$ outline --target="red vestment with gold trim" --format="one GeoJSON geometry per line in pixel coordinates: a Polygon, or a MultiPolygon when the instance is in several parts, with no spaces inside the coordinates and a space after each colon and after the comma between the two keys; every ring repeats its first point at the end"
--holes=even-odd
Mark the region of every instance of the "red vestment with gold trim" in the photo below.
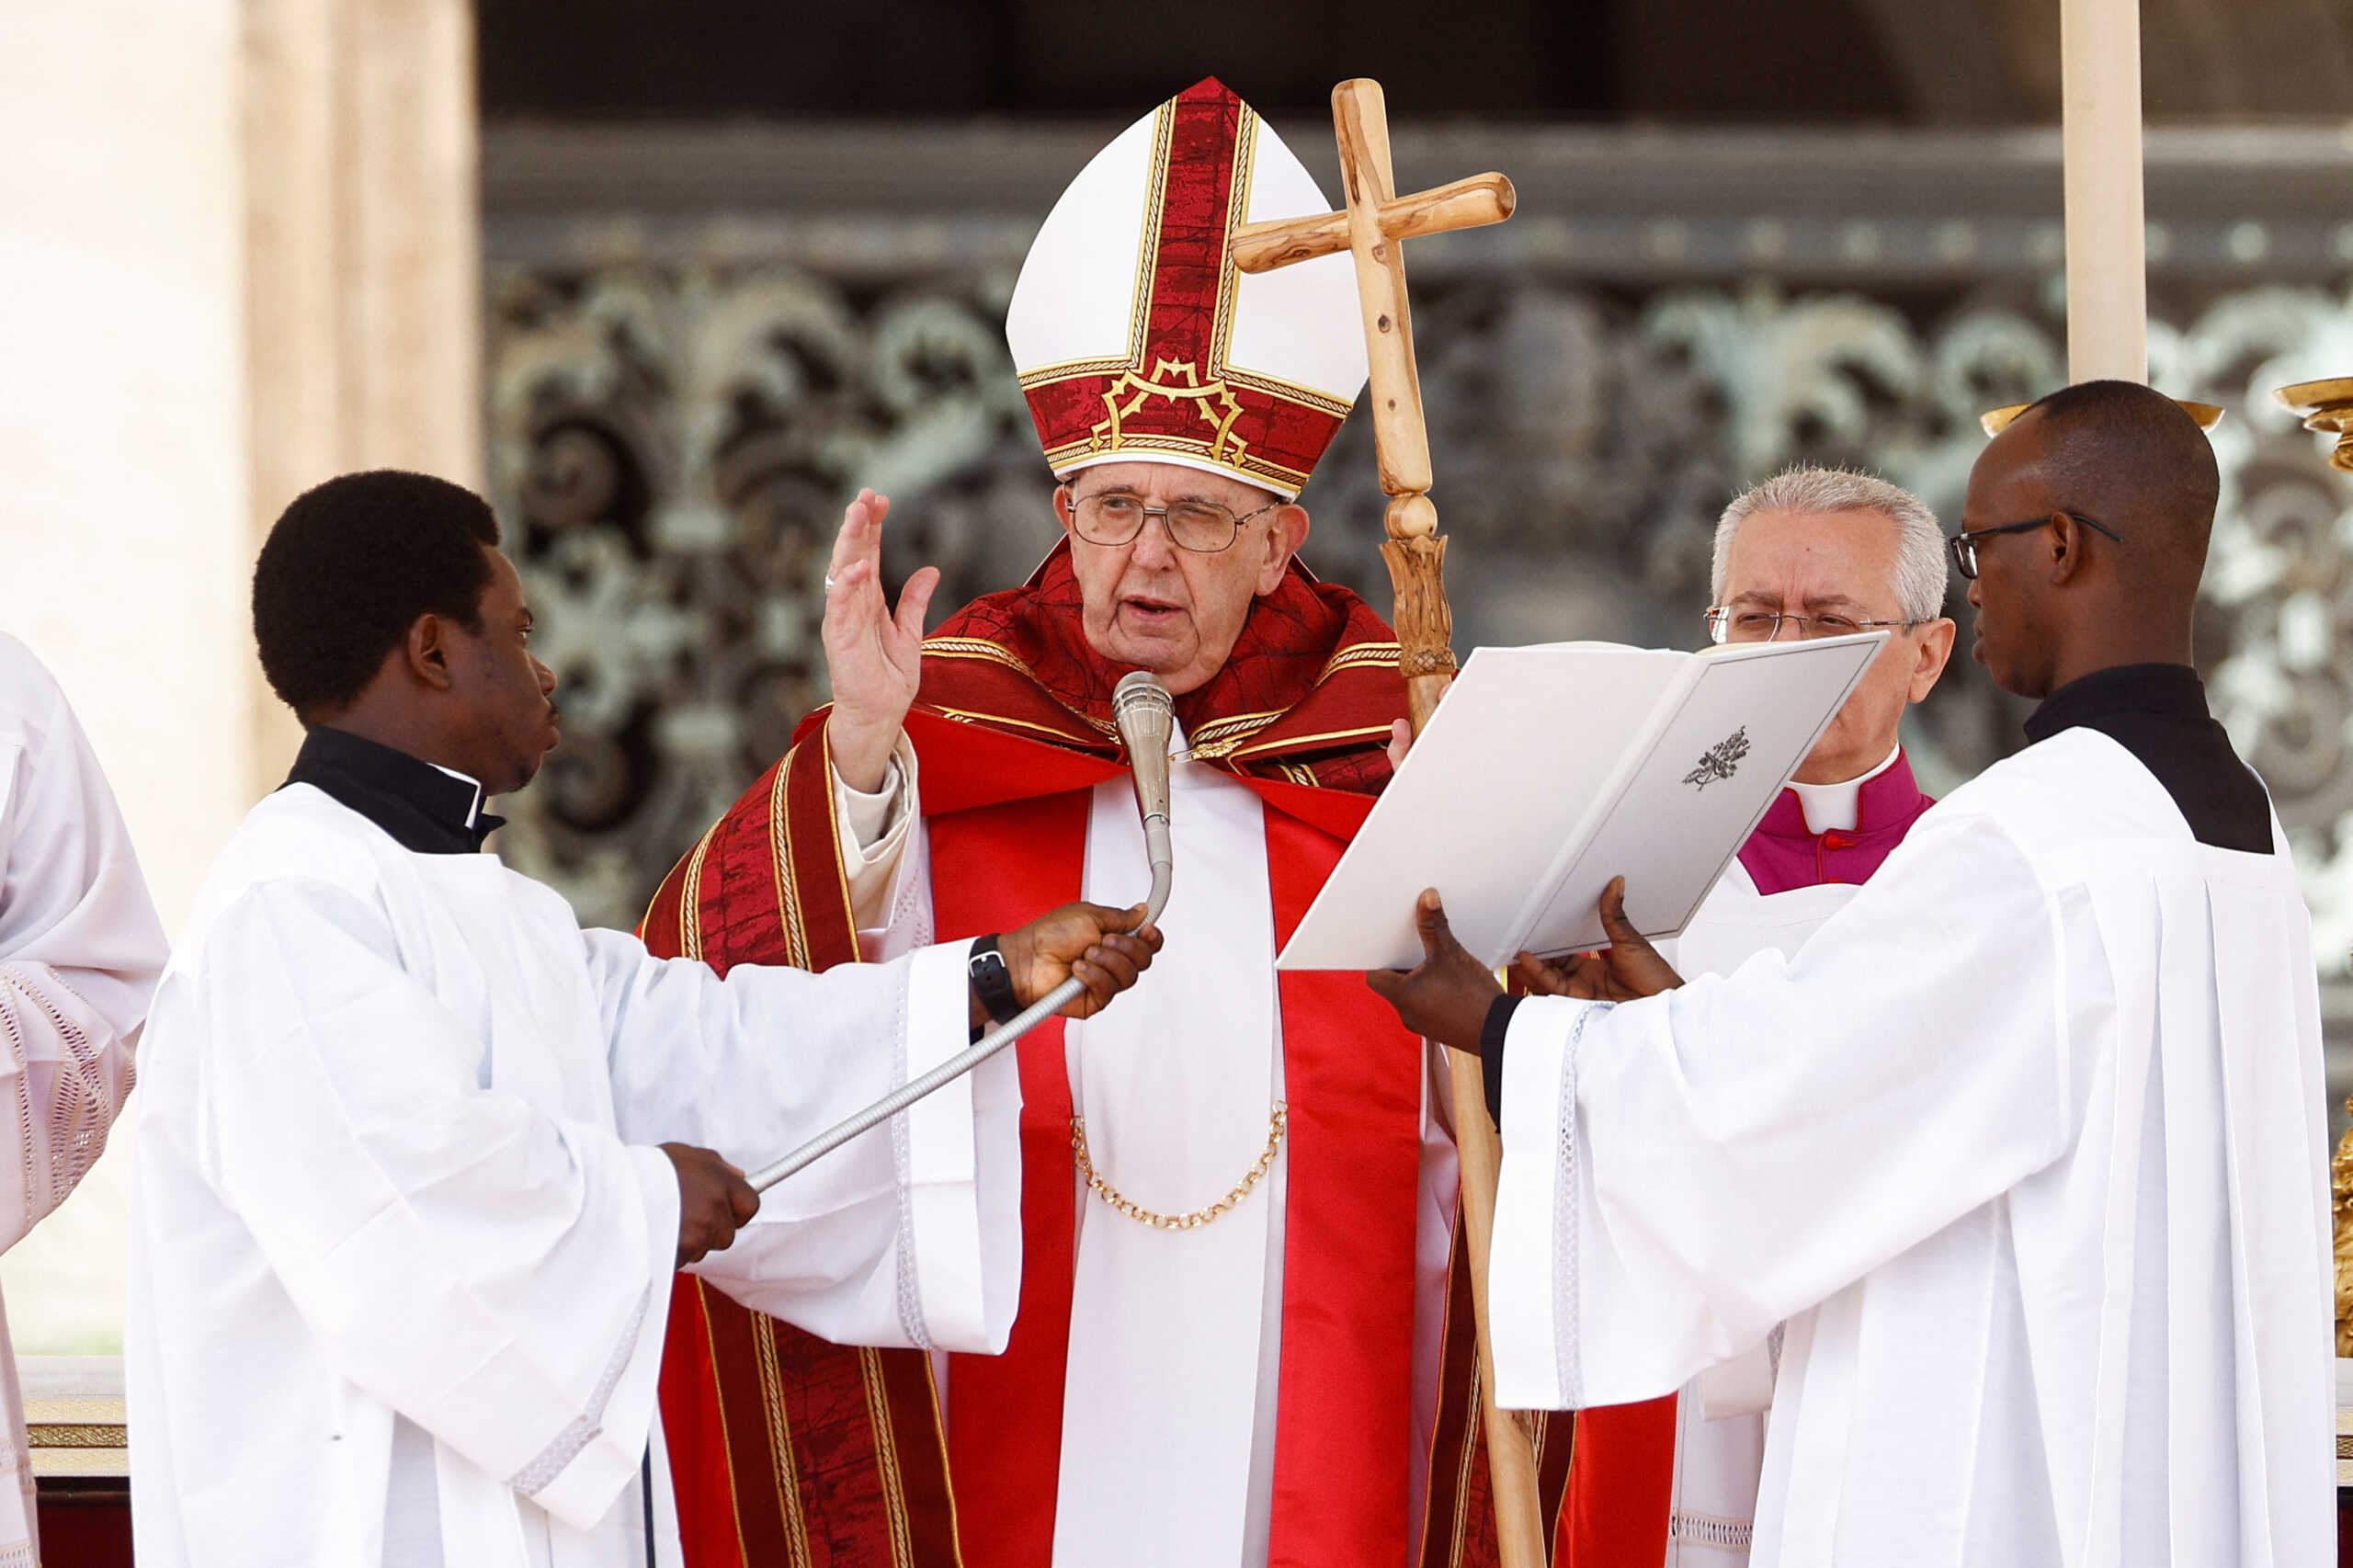
{"type": "MultiPolygon", "coordinates": [[[[1058,1020],[1021,1044],[1024,1263],[1019,1311],[1006,1355],[950,1358],[951,1419],[942,1424],[926,1353],[836,1347],[741,1307],[682,1276],[664,1373],[663,1403],[689,1568],[753,1568],[768,1563],[1035,1568],[1051,1561],[1075,1226],[1068,1081],[1058,1020]]],[[[1284,974],[1279,978],[1290,1117],[1281,1360],[1270,1562],[1301,1567],[1410,1561],[1415,1242],[1422,1124],[1423,1051],[1357,974],[1284,974]]],[[[1005,929],[1080,894],[1089,791],[1124,771],[1108,701],[1119,674],[1086,648],[1067,553],[1059,548],[1025,588],[980,599],[926,641],[921,692],[906,729],[920,756],[938,939],[1005,929]]],[[[1383,746],[1404,701],[1389,629],[1355,596],[1295,570],[1254,611],[1219,676],[1176,703],[1195,758],[1229,770],[1263,800],[1278,946],[1301,918],[1390,773],[1383,746]]],[[[663,883],[643,927],[650,948],[713,963],[782,962],[820,969],[858,956],[821,714],[663,883]]],[[[1448,1534],[1460,1494],[1452,1473],[1434,1474],[1427,1539],[1448,1534]]]]}

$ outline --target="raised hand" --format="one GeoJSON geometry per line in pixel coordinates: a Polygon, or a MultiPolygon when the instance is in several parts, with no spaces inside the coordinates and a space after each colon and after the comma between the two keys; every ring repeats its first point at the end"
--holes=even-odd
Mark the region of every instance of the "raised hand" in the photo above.
{"type": "Polygon", "coordinates": [[[1118,994],[1132,986],[1164,944],[1159,928],[1143,924],[1145,905],[1118,910],[1084,902],[1065,905],[1001,936],[999,943],[1017,997],[1025,1007],[1044,996],[1067,978],[1076,976],[1087,989],[1059,1011],[1065,1017],[1086,1018],[1102,1010],[1118,994]]]}
{"type": "Polygon", "coordinates": [[[659,1146],[674,1165],[680,1187],[680,1232],[676,1257],[681,1268],[731,1244],[738,1229],[755,1216],[760,1205],[759,1196],[748,1184],[742,1172],[711,1150],[672,1142],[659,1146]]]}
{"type": "Polygon", "coordinates": [[[881,789],[886,778],[889,760],[918,687],[925,613],[941,575],[937,568],[922,567],[906,581],[894,613],[882,588],[881,570],[882,528],[890,508],[890,499],[868,488],[847,507],[827,570],[826,604],[822,631],[834,698],[826,727],[834,767],[849,788],[870,793],[881,789]]]}
{"type": "Polygon", "coordinates": [[[1395,1008],[1404,1027],[1415,1033],[1464,1051],[1477,1051],[1487,1015],[1502,990],[1494,974],[1452,937],[1438,891],[1427,888],[1416,901],[1416,926],[1425,952],[1424,963],[1410,971],[1390,970],[1369,971],[1367,983],[1395,1008]]]}
{"type": "Polygon", "coordinates": [[[1597,913],[1612,945],[1605,952],[1574,954],[1551,961],[1523,951],[1516,959],[1512,971],[1530,994],[1568,996],[1579,999],[1618,1001],[1636,999],[1679,987],[1684,981],[1624,915],[1624,878],[1612,879],[1597,903],[1597,913]]]}

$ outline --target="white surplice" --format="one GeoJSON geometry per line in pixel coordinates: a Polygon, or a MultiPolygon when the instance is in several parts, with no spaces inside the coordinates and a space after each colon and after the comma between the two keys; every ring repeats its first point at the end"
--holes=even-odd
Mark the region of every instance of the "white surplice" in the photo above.
{"type": "MultiPolygon", "coordinates": [[[[632,937],[581,928],[561,896],[484,855],[415,853],[311,785],[290,785],[254,808],[212,869],[159,990],[146,1044],[126,1353],[138,1556],[144,1568],[444,1562],[451,1568],[620,1568],[646,1562],[639,1471],[652,1439],[659,1560],[679,1560],[654,1399],[680,1215],[676,1174],[657,1141],[706,1144],[745,1168],[764,1163],[964,1046],[969,1031],[965,944],[823,974],[741,965],[722,982],[699,961],[653,960],[632,937]]],[[[1017,1081],[1009,1055],[767,1194],[757,1220],[699,1271],[749,1304],[842,1342],[1000,1350],[1009,1331],[1018,1272],[1017,1081]]]]}
{"type": "MultiPolygon", "coordinates": [[[[1121,1216],[1080,1187],[1053,1557],[1058,1568],[1254,1568],[1267,1562],[1279,1376],[1287,1151],[1279,1151],[1267,1177],[1246,1200],[1211,1224],[1182,1232],[1154,1229],[1121,1216]]],[[[1182,733],[1172,735],[1170,823],[1176,881],[1161,926],[1166,944],[1123,1005],[1065,1028],[1071,1087],[1097,1175],[1134,1203],[1163,1213],[1185,1213],[1220,1200],[1258,1160],[1267,1141],[1272,1106],[1284,1096],[1272,905],[1262,801],[1226,772],[1188,759],[1182,733]]],[[[903,739],[882,795],[859,795],[836,784],[846,859],[865,954],[879,957],[931,938],[929,866],[914,751],[903,739]]],[[[1417,1238],[1413,1472],[1397,1478],[1413,1500],[1416,1541],[1436,1381],[1456,1174],[1442,1096],[1428,1071],[1417,1238]]],[[[1089,807],[1083,897],[1117,908],[1138,903],[1151,880],[1132,788],[1122,778],[1096,787],[1089,807]]],[[[941,1366],[944,1400],[956,1397],[941,1366]]]]}
{"type": "MultiPolygon", "coordinates": [[[[1764,1445],[1763,1413],[1770,1402],[1778,1346],[1768,1339],[1739,1357],[1702,1371],[1679,1391],[1665,1568],[1734,1568],[1749,1561],[1764,1445]]],[[[1734,859],[1680,937],[1659,946],[1684,976],[1732,972],[1755,954],[1770,949],[1790,958],[1824,921],[1859,892],[1858,883],[1824,883],[1762,895],[1742,863],[1734,859]]],[[[1845,827],[1854,824],[1854,790],[1882,768],[1844,786],[1810,787],[1830,796],[1829,820],[1814,815],[1815,801],[1803,796],[1808,826],[1821,832],[1835,826],[1842,792],[1845,827]]]]}
{"type": "MultiPolygon", "coordinates": [[[[85,738],[55,681],[21,643],[0,633],[0,1113],[17,1131],[16,1157],[0,1156],[0,1250],[17,1243],[69,1195],[97,1157],[133,1078],[132,1051],[166,955],[164,936],[115,801],[85,738]]],[[[0,1568],[31,1568],[38,1556],[32,1476],[14,1355],[0,1318],[0,1399],[6,1400],[6,1448],[0,1455],[0,1568]]]]}
{"type": "MultiPolygon", "coordinates": [[[[1737,1568],[1749,1561],[1764,1445],[1764,1412],[1770,1402],[1779,1342],[1771,1336],[1743,1355],[1701,1372],[1679,1391],[1665,1568],[1737,1568]]],[[[1729,974],[1756,954],[1769,949],[1789,959],[1824,921],[1851,900],[1860,884],[1827,882],[1762,894],[1742,862],[1734,858],[1681,937],[1660,947],[1681,975],[1729,974]]],[[[1899,745],[1878,766],[1854,778],[1829,784],[1790,783],[1809,832],[1850,832],[1858,819],[1861,787],[1893,767],[1903,754],[1899,745]]]]}
{"type": "Polygon", "coordinates": [[[1565,1407],[1657,1397],[1788,1323],[1767,1437],[1755,1562],[1774,1565],[2298,1565],[2328,1561],[2334,1537],[2324,1103],[2310,928],[2289,856],[2236,854],[2199,844],[2162,786],[2115,741],[2072,728],[1996,766],[1923,817],[1872,880],[1788,960],[1773,952],[1660,997],[1616,1007],[1541,998],[1517,1010],[1505,1059],[1505,1157],[1491,1296],[1500,1395],[1511,1406],[1565,1407]]]}

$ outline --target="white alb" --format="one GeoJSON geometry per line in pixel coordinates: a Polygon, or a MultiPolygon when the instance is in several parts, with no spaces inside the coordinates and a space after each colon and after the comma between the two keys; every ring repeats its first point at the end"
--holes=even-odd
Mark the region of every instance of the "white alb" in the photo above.
{"type": "MultiPolygon", "coordinates": [[[[651,1448],[657,1560],[679,1561],[654,1395],[680,1221],[678,1186],[662,1141],[708,1145],[746,1169],[766,1162],[964,1046],[970,1027],[964,944],[817,974],[743,965],[722,981],[699,960],[655,960],[630,936],[581,928],[561,896],[483,855],[413,853],[312,785],[290,785],[254,808],[210,871],[159,991],[146,1044],[126,1353],[137,1550],[142,1567],[635,1568],[648,1560],[639,1475],[651,1448]]],[[[1009,1330],[1018,1271],[1017,1082],[1009,1054],[766,1195],[758,1219],[698,1271],[750,1305],[843,1342],[1001,1350],[1009,1330]]]]}
{"type": "MultiPolygon", "coordinates": [[[[0,1250],[14,1244],[66,1199],[100,1153],[133,1079],[133,1051],[166,954],[165,938],[115,801],[90,746],[55,681],[22,644],[0,633],[0,1117],[14,1132],[15,1155],[0,1155],[0,1250]]],[[[6,1401],[6,1449],[0,1455],[0,1568],[32,1568],[38,1558],[33,1483],[15,1358],[0,1320],[0,1401],[6,1401]]]]}
{"type": "Polygon", "coordinates": [[[1789,959],[1771,951],[1657,998],[1618,1006],[1540,998],[1517,1010],[1506,1047],[1503,1176],[1491,1296],[1500,1395],[1511,1406],[1574,1407],[1659,1396],[1787,1325],[1766,1441],[1754,1560],[1762,1568],[1902,1562],[1914,1568],[2301,1567],[2334,1551],[2328,1212],[2318,1009],[2308,921],[2290,859],[2201,846],[2157,780],[2112,739],[2075,728],[1999,764],[1923,816],[1881,870],[1789,959]]]}

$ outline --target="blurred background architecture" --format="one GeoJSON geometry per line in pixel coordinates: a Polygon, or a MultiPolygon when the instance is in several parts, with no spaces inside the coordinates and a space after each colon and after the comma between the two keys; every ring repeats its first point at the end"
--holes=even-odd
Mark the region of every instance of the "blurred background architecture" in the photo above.
{"type": "MultiPolygon", "coordinates": [[[[894,495],[892,568],[946,567],[942,606],[1023,578],[1053,538],[1048,487],[1000,335],[1003,304],[1031,233],[1068,178],[1119,128],[1205,74],[1258,106],[1333,189],[1327,91],[1346,75],[1386,83],[1401,185],[1498,168],[1521,193],[1508,225],[1415,244],[1416,320],[1461,646],[1574,637],[1697,644],[1713,517],[1732,492],[1791,460],[1857,462],[1921,491],[1951,524],[1985,408],[2038,396],[2063,380],[2056,0],[1928,6],[1879,0],[1504,0],[1437,8],[1399,0],[1222,0],[1155,10],[1061,0],[706,0],[691,7],[599,0],[88,0],[13,12],[0,50],[0,337],[23,356],[0,394],[0,555],[14,590],[0,620],[60,669],[124,796],[170,923],[239,811],[281,775],[293,738],[250,668],[242,594],[257,531],[305,484],[350,466],[400,462],[487,484],[525,570],[567,717],[565,746],[511,811],[502,851],[601,923],[633,924],[654,883],[824,697],[818,581],[842,503],[864,484],[894,495]]],[[[2353,372],[2353,14],[2327,0],[2144,0],[2153,378],[2167,392],[2221,403],[2225,495],[2200,653],[2219,705],[2295,835],[2325,951],[2336,1057],[2353,1070],[2353,493],[2268,394],[2281,383],[2353,372]]],[[[51,1226],[0,1266],[26,1349],[104,1344],[106,1284],[82,1274],[103,1216],[51,1226]]],[[[1386,597],[1369,430],[1353,422],[1307,492],[1314,569],[1386,597]]],[[[1909,737],[1925,781],[1944,790],[2018,744],[2020,709],[1956,666],[1909,737]]]]}

